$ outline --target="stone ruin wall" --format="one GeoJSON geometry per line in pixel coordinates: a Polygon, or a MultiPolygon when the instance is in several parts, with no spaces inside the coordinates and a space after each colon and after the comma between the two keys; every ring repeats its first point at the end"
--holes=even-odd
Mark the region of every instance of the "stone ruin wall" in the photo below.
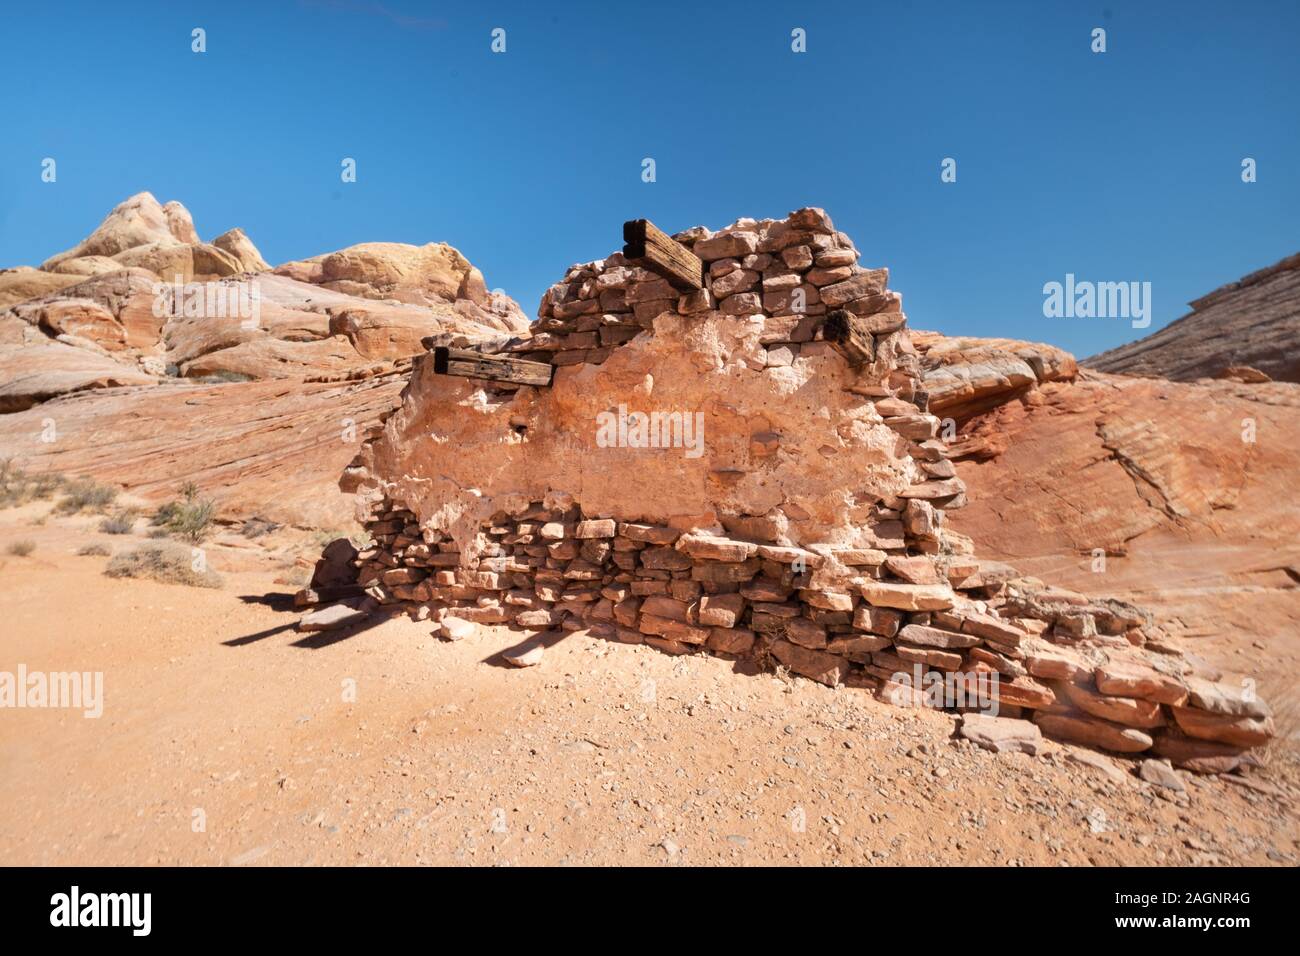
{"type": "Polygon", "coordinates": [[[556,365],[549,389],[434,375],[430,356],[418,357],[402,403],[343,476],[375,544],[356,555],[342,546],[322,559],[313,588],[338,578],[339,564],[372,601],[436,621],[452,619],[531,630],[577,630],[674,654],[705,652],[787,670],[824,684],[869,692],[894,703],[963,709],[925,694],[937,682],[994,693],[1001,718],[1024,718],[985,739],[986,745],[1034,750],[1038,734],[1126,754],[1153,753],[1191,770],[1233,770],[1274,732],[1268,708],[1246,689],[1194,668],[1137,607],[1056,590],[975,556],[974,542],[945,528],[944,511],[964,504],[964,491],[927,405],[899,296],[887,288],[888,270],[863,268],[853,243],[818,209],[802,209],[779,221],[742,220],[715,234],[699,227],[675,236],[705,262],[706,289],[679,295],[667,281],[614,255],[573,267],[545,294],[530,335],[488,342],[438,341],[556,365]],[[697,413],[704,426],[701,455],[689,458],[682,448],[611,447],[597,440],[599,416],[619,408],[697,413]],[[871,335],[874,359],[853,366],[823,335],[827,314],[848,310],[871,335]]]}

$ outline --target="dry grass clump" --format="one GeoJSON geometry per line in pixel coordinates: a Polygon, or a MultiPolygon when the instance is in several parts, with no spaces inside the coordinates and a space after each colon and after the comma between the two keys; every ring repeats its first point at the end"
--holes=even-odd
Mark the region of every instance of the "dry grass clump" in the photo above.
{"type": "Polygon", "coordinates": [[[16,507],[34,500],[47,500],[64,485],[66,479],[59,473],[50,472],[33,475],[14,465],[12,459],[0,459],[0,508],[16,507]]]}
{"type": "Polygon", "coordinates": [[[174,544],[148,543],[129,551],[119,553],[111,559],[104,573],[111,577],[145,578],[158,581],[195,587],[220,588],[223,583],[221,576],[206,567],[196,568],[190,549],[174,544]]]}
{"type": "Polygon", "coordinates": [[[106,545],[98,543],[92,543],[82,546],[76,553],[80,556],[99,556],[106,557],[110,555],[111,551],[106,545]]]}
{"type": "Polygon", "coordinates": [[[1269,703],[1273,716],[1275,735],[1256,752],[1262,765],[1267,766],[1280,762],[1284,756],[1295,757],[1300,754],[1300,694],[1288,686],[1279,685],[1271,687],[1264,697],[1269,703]]]}
{"type": "Polygon", "coordinates": [[[95,512],[103,512],[114,502],[118,494],[118,490],[112,486],[100,483],[91,478],[83,477],[74,479],[64,484],[62,491],[63,495],[55,507],[57,513],[66,515],[79,514],[86,511],[95,512]]]}
{"type": "Polygon", "coordinates": [[[113,534],[128,534],[132,532],[137,515],[136,508],[121,508],[110,516],[103,519],[100,524],[99,529],[102,533],[113,534]]]}
{"type": "Polygon", "coordinates": [[[181,489],[181,498],[162,504],[150,522],[169,533],[193,542],[201,541],[209,531],[217,512],[216,503],[210,499],[200,497],[198,487],[192,482],[186,482],[181,489]]]}
{"type": "Polygon", "coordinates": [[[9,543],[6,548],[7,553],[13,556],[22,557],[26,557],[33,553],[36,548],[36,543],[30,539],[21,539],[9,543]]]}

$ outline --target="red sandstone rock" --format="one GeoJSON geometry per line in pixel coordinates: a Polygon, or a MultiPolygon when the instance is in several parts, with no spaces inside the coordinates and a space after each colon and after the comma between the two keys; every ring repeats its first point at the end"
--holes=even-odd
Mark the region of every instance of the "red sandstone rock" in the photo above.
{"type": "Polygon", "coordinates": [[[1030,721],[992,716],[969,712],[961,717],[960,734],[985,749],[1000,753],[1019,752],[1037,756],[1043,746],[1041,729],[1030,721]]]}
{"type": "Polygon", "coordinates": [[[1055,685],[1068,701],[1079,709],[1092,716],[1138,729],[1151,729],[1161,727],[1166,723],[1160,704],[1147,700],[1102,695],[1088,688],[1072,683],[1067,679],[1055,685]]]}
{"type": "Polygon", "coordinates": [[[732,628],[736,626],[745,607],[745,599],[739,594],[730,594],[706,595],[700,600],[698,614],[699,624],[723,628],[732,628]]]}
{"type": "Polygon", "coordinates": [[[953,592],[945,585],[920,585],[896,584],[872,581],[859,584],[859,590],[868,603],[877,607],[888,607],[906,610],[933,610],[951,607],[954,600],[953,592]]]}
{"type": "Polygon", "coordinates": [[[1154,739],[1141,731],[1089,717],[1079,717],[1062,714],[1040,713],[1035,715],[1034,721],[1049,736],[1063,740],[1122,753],[1137,753],[1150,749],[1154,739]]]}
{"type": "Polygon", "coordinates": [[[1258,718],[1215,714],[1190,707],[1175,706],[1170,708],[1178,726],[1187,736],[1240,747],[1257,746],[1266,742],[1275,733],[1272,718],[1258,718]]]}
{"type": "Polygon", "coordinates": [[[969,635],[929,626],[910,624],[901,629],[897,634],[897,640],[913,644],[946,649],[958,649],[971,647],[979,643],[979,638],[969,635]]]}
{"type": "Polygon", "coordinates": [[[835,655],[802,647],[784,640],[778,640],[771,646],[771,652],[775,658],[796,673],[829,686],[835,686],[843,682],[850,668],[847,661],[835,655]]]}
{"type": "Polygon", "coordinates": [[[1167,731],[1156,737],[1152,750],[1158,755],[1169,759],[1174,766],[1200,773],[1229,773],[1239,768],[1248,758],[1245,748],[1191,738],[1176,732],[1167,731]]]}
{"type": "Polygon", "coordinates": [[[1139,662],[1116,659],[1102,665],[1095,670],[1094,675],[1097,688],[1102,694],[1124,697],[1136,697],[1167,704],[1181,704],[1187,697],[1187,689],[1180,679],[1167,675],[1139,662]]]}
{"type": "Polygon", "coordinates": [[[993,693],[1000,704],[1037,709],[1049,707],[1056,701],[1055,695],[1050,688],[1028,677],[1023,676],[1008,680],[999,680],[993,693]]]}

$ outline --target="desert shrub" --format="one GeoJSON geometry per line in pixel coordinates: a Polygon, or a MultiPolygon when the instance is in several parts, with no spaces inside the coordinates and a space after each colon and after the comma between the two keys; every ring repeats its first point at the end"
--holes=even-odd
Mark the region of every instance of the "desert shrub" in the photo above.
{"type": "Polygon", "coordinates": [[[111,559],[104,573],[111,577],[145,578],[162,582],[198,587],[220,588],[223,582],[221,576],[209,569],[195,570],[190,550],[175,544],[159,544],[142,544],[130,551],[119,553],[111,559]]]}
{"type": "Polygon", "coordinates": [[[125,508],[119,510],[112,515],[102,520],[99,527],[100,532],[111,534],[129,534],[133,529],[137,514],[136,510],[132,508],[125,508]]]}
{"type": "Polygon", "coordinates": [[[65,479],[58,473],[50,472],[33,475],[15,465],[11,459],[0,459],[0,507],[15,507],[32,500],[48,500],[64,483],[65,479]]]}
{"type": "Polygon", "coordinates": [[[169,533],[166,528],[159,527],[151,529],[148,533],[148,537],[151,539],[164,539],[169,537],[169,533]]]}
{"type": "Polygon", "coordinates": [[[167,533],[175,535],[197,543],[206,535],[216,515],[216,503],[210,499],[200,497],[198,487],[192,482],[186,482],[181,489],[181,498],[170,501],[159,507],[150,523],[161,528],[167,533]]]}
{"type": "Polygon", "coordinates": [[[56,473],[43,473],[35,476],[29,476],[29,486],[31,498],[39,500],[47,500],[66,484],[66,480],[63,475],[56,473]]]}
{"type": "Polygon", "coordinates": [[[9,543],[6,549],[7,553],[14,556],[25,557],[33,553],[36,548],[35,542],[29,539],[22,539],[9,543]]]}
{"type": "Polygon", "coordinates": [[[27,492],[28,484],[27,477],[24,471],[15,466],[10,458],[0,459],[0,507],[10,507],[21,503],[27,492]]]}
{"type": "Polygon", "coordinates": [[[81,556],[109,556],[112,552],[106,545],[98,543],[91,543],[81,547],[76,553],[81,556]]]}
{"type": "Polygon", "coordinates": [[[75,478],[63,487],[63,496],[54,509],[61,514],[78,514],[84,511],[102,512],[117,498],[118,490],[110,485],[102,484],[91,478],[75,478]]]}
{"type": "Polygon", "coordinates": [[[312,577],[312,570],[294,565],[287,569],[277,577],[277,581],[286,585],[297,587],[305,587],[309,585],[312,577]]]}

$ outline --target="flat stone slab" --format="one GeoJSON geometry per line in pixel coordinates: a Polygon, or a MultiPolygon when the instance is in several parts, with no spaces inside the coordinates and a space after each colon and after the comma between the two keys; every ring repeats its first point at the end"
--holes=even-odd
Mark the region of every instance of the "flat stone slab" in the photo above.
{"type": "Polygon", "coordinates": [[[541,663],[544,656],[544,647],[540,642],[530,641],[502,653],[505,660],[517,667],[525,667],[534,666],[541,663]]]}
{"type": "Polygon", "coordinates": [[[975,713],[963,714],[960,731],[961,735],[985,749],[999,753],[1016,752],[1037,755],[1043,747],[1043,737],[1039,727],[1027,720],[991,716],[975,713]]]}
{"type": "Polygon", "coordinates": [[[377,606],[373,600],[367,597],[342,602],[317,609],[306,614],[299,620],[298,627],[299,631],[318,631],[331,630],[356,624],[368,618],[377,606]]]}
{"type": "Polygon", "coordinates": [[[1166,761],[1151,759],[1144,759],[1139,768],[1139,777],[1148,783],[1181,793],[1186,791],[1186,786],[1171,765],[1166,761]]]}

